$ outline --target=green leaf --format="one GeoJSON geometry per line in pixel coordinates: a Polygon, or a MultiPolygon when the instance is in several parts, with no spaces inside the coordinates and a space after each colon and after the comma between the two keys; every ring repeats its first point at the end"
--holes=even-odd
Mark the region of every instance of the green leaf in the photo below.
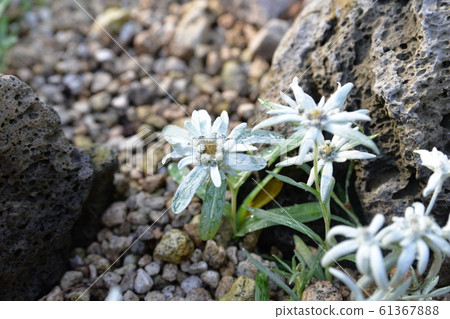
{"type": "Polygon", "coordinates": [[[243,250],[247,257],[258,269],[259,270],[265,274],[270,278],[281,288],[292,297],[295,301],[300,301],[300,299],[286,284],[267,267],[251,256],[249,252],[247,250],[243,249],[243,250]]]}
{"type": "MultiPolygon", "coordinates": [[[[192,170],[180,184],[174,196],[172,205],[172,209],[175,214],[181,213],[190,203],[198,188],[203,184],[205,179],[209,176],[209,172],[201,167],[196,167],[192,170]]],[[[224,183],[226,188],[226,183],[222,182],[224,183]]]]}
{"type": "Polygon", "coordinates": [[[307,265],[313,272],[317,279],[321,280],[325,280],[325,276],[321,267],[318,267],[317,258],[318,260],[317,256],[314,256],[310,249],[304,242],[301,238],[295,235],[294,234],[295,252],[296,252],[300,255],[307,265]]]}
{"type": "Polygon", "coordinates": [[[255,301],[268,301],[270,300],[269,295],[269,289],[268,278],[266,274],[258,270],[255,277],[255,301]]]}
{"type": "Polygon", "coordinates": [[[215,187],[212,181],[209,181],[206,186],[206,192],[204,201],[202,207],[201,217],[200,218],[199,231],[201,239],[206,241],[212,238],[216,233],[220,225],[222,215],[223,215],[225,203],[225,194],[227,186],[226,182],[223,179],[220,187],[215,187]]]}
{"type": "MultiPolygon", "coordinates": [[[[169,176],[171,176],[179,185],[184,180],[189,173],[190,172],[188,168],[186,167],[185,167],[180,170],[177,163],[170,163],[167,165],[169,176]]],[[[205,184],[203,184],[196,190],[196,195],[203,200],[205,196],[205,184]]]]}
{"type": "Polygon", "coordinates": [[[308,236],[314,240],[320,245],[323,245],[323,241],[320,236],[313,231],[299,220],[294,219],[292,215],[287,212],[286,209],[281,209],[281,212],[277,213],[270,210],[264,210],[250,207],[246,207],[251,213],[260,218],[269,220],[278,224],[286,226],[298,231],[308,236]]]}
{"type": "Polygon", "coordinates": [[[331,214],[331,219],[342,223],[349,226],[355,227],[357,226],[356,224],[349,221],[344,218],[341,217],[336,215],[331,214]]]}
{"type": "Polygon", "coordinates": [[[356,254],[349,254],[347,255],[337,259],[336,261],[342,261],[346,260],[356,263],[356,254]]]}
{"type": "Polygon", "coordinates": [[[267,173],[272,175],[276,178],[288,184],[292,185],[301,189],[309,192],[314,195],[317,199],[320,199],[320,195],[319,192],[306,184],[302,182],[297,182],[291,178],[290,178],[286,176],[282,175],[269,171],[267,171],[267,173]]]}
{"type": "Polygon", "coordinates": [[[247,234],[247,233],[273,226],[278,224],[265,219],[258,218],[253,216],[247,218],[241,223],[238,232],[234,235],[237,237],[241,237],[247,234]]]}
{"type": "MultiPolygon", "coordinates": [[[[279,215],[283,214],[286,215],[286,212],[296,220],[303,223],[314,221],[322,218],[321,208],[319,204],[315,202],[308,202],[310,203],[299,204],[282,208],[278,208],[267,210],[274,214],[279,215]]],[[[271,220],[265,218],[261,215],[262,216],[252,216],[245,219],[244,220],[235,236],[240,237],[250,232],[276,225],[280,225],[281,223],[277,221],[271,220]]]]}

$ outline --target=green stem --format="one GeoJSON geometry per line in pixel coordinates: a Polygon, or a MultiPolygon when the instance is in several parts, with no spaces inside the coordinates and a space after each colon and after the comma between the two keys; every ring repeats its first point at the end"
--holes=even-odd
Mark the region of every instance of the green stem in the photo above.
{"type": "Polygon", "coordinates": [[[237,195],[239,188],[233,188],[233,186],[231,182],[227,178],[227,183],[231,193],[231,208],[230,217],[233,230],[233,233],[236,234],[238,228],[237,225],[236,211],[237,209],[237,195]]]}
{"type": "Polygon", "coordinates": [[[355,214],[349,209],[345,206],[345,205],[338,197],[335,193],[336,192],[332,192],[332,195],[331,195],[333,199],[347,214],[353,221],[358,226],[362,226],[359,220],[355,214]]]}
{"type": "Polygon", "coordinates": [[[432,197],[428,206],[426,210],[425,215],[429,215],[433,207],[440,192],[441,188],[442,187],[437,187],[434,191],[432,197]]]}

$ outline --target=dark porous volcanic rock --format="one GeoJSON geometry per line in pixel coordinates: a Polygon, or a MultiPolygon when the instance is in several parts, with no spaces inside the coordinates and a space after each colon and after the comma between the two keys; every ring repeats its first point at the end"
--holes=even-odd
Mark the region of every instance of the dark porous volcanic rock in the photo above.
{"type": "Polygon", "coordinates": [[[96,238],[96,234],[102,228],[101,219],[102,215],[111,203],[113,199],[114,189],[113,181],[114,177],[114,173],[118,170],[118,161],[117,152],[107,146],[97,144],[85,150],[91,159],[93,172],[93,181],[91,190],[83,206],[82,214],[76,223],[72,231],[72,239],[75,246],[86,246],[96,238]]]}
{"type": "MultiPolygon", "coordinates": [[[[450,152],[449,131],[450,98],[448,94],[449,59],[448,32],[450,25],[450,9],[448,3],[436,1],[379,1],[371,6],[371,2],[354,0],[312,2],[303,9],[275,52],[271,69],[264,79],[261,97],[279,101],[279,92],[287,89],[294,76],[298,76],[300,86],[318,102],[321,95],[328,97],[337,87],[337,82],[355,84],[355,88],[350,92],[346,106],[347,110],[369,109],[372,122],[363,124],[367,134],[379,134],[375,141],[382,154],[375,160],[358,164],[356,171],[356,190],[360,199],[363,213],[369,222],[376,213],[385,214],[388,220],[395,215],[402,215],[407,206],[418,200],[428,203],[431,198],[423,198],[421,194],[431,173],[429,169],[419,166],[419,157],[412,152],[417,149],[431,150],[434,146],[446,154],[450,152]]],[[[433,211],[438,223],[446,222],[450,202],[448,181],[433,211]]],[[[278,131],[288,132],[290,128],[277,126],[278,131]]]]}
{"type": "Polygon", "coordinates": [[[65,261],[63,257],[70,240],[70,230],[81,212],[82,204],[91,187],[92,171],[89,157],[81,150],[72,146],[65,137],[60,127],[60,120],[55,111],[40,101],[35,93],[25,84],[13,76],[0,76],[0,236],[0,299],[19,300],[35,299],[58,282],[65,269],[65,261]]]}

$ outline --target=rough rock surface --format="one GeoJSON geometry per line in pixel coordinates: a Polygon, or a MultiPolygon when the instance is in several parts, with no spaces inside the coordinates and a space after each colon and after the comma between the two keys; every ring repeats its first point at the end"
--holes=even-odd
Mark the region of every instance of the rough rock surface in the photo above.
{"type": "Polygon", "coordinates": [[[70,239],[70,231],[81,211],[82,204],[88,193],[91,185],[92,171],[88,155],[68,142],[61,129],[59,117],[53,109],[42,103],[28,86],[13,76],[0,76],[0,249],[0,299],[35,299],[58,281],[65,269],[63,257],[70,239]]]}
{"type": "MultiPolygon", "coordinates": [[[[285,92],[294,76],[298,76],[303,89],[318,101],[321,95],[328,96],[336,89],[338,83],[354,82],[355,87],[350,93],[347,103],[347,110],[363,108],[369,109],[372,121],[364,126],[366,133],[379,134],[375,141],[382,153],[377,159],[357,166],[356,189],[367,221],[377,213],[384,213],[389,219],[393,216],[403,214],[405,208],[414,201],[430,201],[420,195],[432,171],[419,166],[419,157],[412,152],[417,149],[431,150],[434,146],[448,154],[450,150],[449,136],[450,132],[449,120],[450,106],[448,92],[448,56],[449,52],[448,39],[450,8],[448,3],[441,1],[379,1],[371,6],[372,2],[359,0],[341,1],[312,1],[305,7],[281,42],[274,55],[271,69],[263,81],[263,93],[260,97],[278,100],[280,90],[285,92]]],[[[440,223],[446,222],[450,202],[448,181],[433,211],[440,223]]]]}

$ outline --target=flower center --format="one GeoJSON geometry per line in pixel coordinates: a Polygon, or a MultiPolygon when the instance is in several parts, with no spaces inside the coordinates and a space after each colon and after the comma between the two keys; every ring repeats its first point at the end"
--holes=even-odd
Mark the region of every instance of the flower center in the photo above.
{"type": "Polygon", "coordinates": [[[202,152],[202,154],[207,154],[213,156],[216,154],[217,150],[217,144],[213,143],[207,143],[205,144],[204,145],[205,149],[202,152]]]}
{"type": "Polygon", "coordinates": [[[309,121],[309,123],[308,124],[313,126],[320,127],[322,123],[322,121],[326,119],[326,114],[323,114],[322,111],[318,110],[314,110],[307,114],[307,118],[309,121]]]}
{"type": "Polygon", "coordinates": [[[203,165],[207,165],[214,166],[218,164],[223,161],[223,147],[224,139],[218,138],[199,138],[197,142],[198,143],[197,154],[198,159],[203,165]]]}
{"type": "Polygon", "coordinates": [[[323,145],[320,147],[319,152],[320,157],[324,159],[330,159],[334,158],[335,154],[335,148],[331,145],[331,141],[327,140],[328,141],[325,141],[323,145]]]}

